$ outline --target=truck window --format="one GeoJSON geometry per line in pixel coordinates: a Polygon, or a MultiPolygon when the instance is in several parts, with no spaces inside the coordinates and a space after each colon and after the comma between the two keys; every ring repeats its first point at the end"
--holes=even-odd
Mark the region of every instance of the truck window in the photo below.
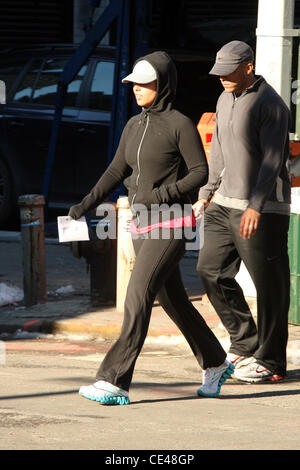
{"type": "Polygon", "coordinates": [[[16,91],[12,99],[14,101],[12,102],[29,103],[31,100],[32,92],[34,83],[37,78],[40,69],[41,63],[41,59],[32,61],[30,66],[23,78],[21,82],[18,86],[16,91]]]}
{"type": "MultiPolygon", "coordinates": [[[[32,99],[32,103],[48,105],[55,105],[55,102],[58,82],[68,59],[48,59],[45,63],[33,92],[32,99]]],[[[83,65],[77,75],[74,79],[68,86],[67,94],[64,102],[65,106],[76,107],[77,99],[81,84],[88,66],[83,65]]]]}
{"type": "MultiPolygon", "coordinates": [[[[13,101],[18,102],[42,105],[54,106],[57,92],[57,85],[63,70],[69,58],[60,58],[58,59],[48,59],[45,61],[41,70],[41,60],[34,60],[18,87],[14,96],[13,101]]],[[[78,94],[87,68],[87,66],[83,65],[74,80],[69,84],[65,101],[65,106],[74,107],[76,106],[78,94]]]]}
{"type": "Polygon", "coordinates": [[[112,105],[112,100],[114,80],[114,63],[106,61],[99,61],[96,66],[90,89],[88,100],[88,109],[108,111],[111,111],[112,105]]]}
{"type": "Polygon", "coordinates": [[[13,84],[14,84],[21,71],[23,70],[25,64],[25,60],[23,60],[10,65],[9,64],[3,65],[0,66],[0,80],[4,81],[5,82],[6,92],[7,96],[8,96],[13,84]]]}

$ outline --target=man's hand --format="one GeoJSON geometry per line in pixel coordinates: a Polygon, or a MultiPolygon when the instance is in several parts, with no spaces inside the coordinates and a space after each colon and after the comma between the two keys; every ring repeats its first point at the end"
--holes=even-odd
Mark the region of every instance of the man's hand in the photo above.
{"type": "Polygon", "coordinates": [[[192,207],[194,212],[194,214],[196,219],[201,219],[203,215],[205,210],[209,204],[209,203],[207,200],[201,199],[194,203],[192,207]]]}
{"type": "Polygon", "coordinates": [[[254,235],[258,227],[259,221],[261,214],[255,210],[250,208],[247,208],[242,215],[240,224],[239,231],[240,236],[244,239],[248,239],[253,235],[254,235]]]}

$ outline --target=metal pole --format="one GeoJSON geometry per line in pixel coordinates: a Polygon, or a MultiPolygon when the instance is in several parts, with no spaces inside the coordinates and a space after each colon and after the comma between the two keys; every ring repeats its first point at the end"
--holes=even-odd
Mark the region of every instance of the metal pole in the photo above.
{"type": "Polygon", "coordinates": [[[20,210],[23,265],[23,274],[24,296],[25,305],[28,306],[46,302],[46,284],[45,261],[44,228],[44,215],[43,211],[45,203],[44,197],[40,195],[23,195],[19,197],[18,202],[20,210]]]}

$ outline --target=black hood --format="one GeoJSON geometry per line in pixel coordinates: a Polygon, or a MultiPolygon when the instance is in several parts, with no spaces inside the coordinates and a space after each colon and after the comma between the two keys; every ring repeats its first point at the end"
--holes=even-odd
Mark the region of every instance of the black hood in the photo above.
{"type": "Polygon", "coordinates": [[[155,69],[157,76],[157,95],[155,100],[148,110],[159,112],[164,111],[171,108],[176,95],[177,81],[177,71],[174,63],[170,56],[165,51],[156,51],[138,59],[136,63],[142,60],[148,61],[155,69]]]}

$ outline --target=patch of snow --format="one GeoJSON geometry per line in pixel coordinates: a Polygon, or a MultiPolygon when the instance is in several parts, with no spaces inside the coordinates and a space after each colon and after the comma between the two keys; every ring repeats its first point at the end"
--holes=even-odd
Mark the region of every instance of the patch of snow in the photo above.
{"type": "Polygon", "coordinates": [[[68,286],[63,286],[59,288],[54,291],[52,291],[48,292],[48,294],[56,296],[62,294],[69,294],[75,292],[75,290],[72,285],[66,285],[68,286]]]}
{"type": "Polygon", "coordinates": [[[59,294],[68,294],[74,292],[75,290],[72,285],[67,285],[69,286],[63,286],[57,289],[55,292],[59,294]]]}
{"type": "Polygon", "coordinates": [[[11,304],[15,304],[18,302],[22,301],[24,297],[24,293],[23,290],[17,287],[12,286],[8,286],[8,285],[4,283],[0,283],[0,306],[8,305],[11,304]]]}

